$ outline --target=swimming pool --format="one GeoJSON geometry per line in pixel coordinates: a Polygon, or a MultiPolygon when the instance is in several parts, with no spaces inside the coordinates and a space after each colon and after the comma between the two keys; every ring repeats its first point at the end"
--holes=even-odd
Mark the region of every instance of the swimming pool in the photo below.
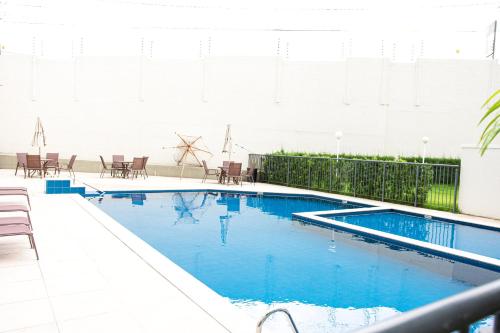
{"type": "Polygon", "coordinates": [[[196,192],[128,193],[112,193],[90,200],[121,224],[210,288],[257,319],[271,307],[282,306],[289,309],[301,330],[305,332],[342,332],[374,322],[465,290],[500,277],[496,272],[364,238],[351,233],[338,231],[292,220],[292,212],[299,212],[343,209],[363,206],[339,201],[305,197],[202,191],[196,192]]]}
{"type": "Polygon", "coordinates": [[[481,255],[497,259],[500,259],[500,233],[499,229],[477,226],[472,226],[461,223],[457,221],[451,221],[443,219],[398,211],[384,211],[353,213],[324,216],[334,219],[338,221],[410,238],[481,255]]]}

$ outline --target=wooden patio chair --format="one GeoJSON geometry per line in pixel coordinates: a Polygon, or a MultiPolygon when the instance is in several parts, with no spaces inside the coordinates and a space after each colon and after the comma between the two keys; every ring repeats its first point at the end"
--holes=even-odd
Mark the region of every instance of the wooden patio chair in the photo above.
{"type": "Polygon", "coordinates": [[[16,177],[17,175],[18,168],[22,167],[24,172],[24,174],[26,179],[26,175],[27,157],[27,153],[16,153],[17,159],[17,163],[15,173],[16,177]]]}
{"type": "MultiPolygon", "coordinates": [[[[32,177],[34,174],[38,172],[42,178],[45,176],[46,171],[43,165],[42,166],[40,155],[29,155],[28,153],[27,157],[27,161],[26,168],[28,176],[28,177],[32,177]]],[[[25,177],[26,179],[26,174],[25,177]]]]}

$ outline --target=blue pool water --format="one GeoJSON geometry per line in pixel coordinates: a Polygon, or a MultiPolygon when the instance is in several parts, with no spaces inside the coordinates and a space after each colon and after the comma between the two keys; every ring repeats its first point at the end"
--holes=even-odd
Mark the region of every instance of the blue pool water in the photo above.
{"type": "Polygon", "coordinates": [[[348,223],[389,233],[447,247],[474,253],[490,257],[500,259],[500,232],[446,221],[434,218],[430,219],[421,216],[392,211],[388,212],[381,212],[359,213],[350,215],[330,216],[335,220],[348,223]]]}
{"type": "Polygon", "coordinates": [[[500,274],[476,267],[369,240],[352,234],[302,223],[291,219],[291,213],[298,212],[352,208],[339,202],[306,198],[267,196],[214,192],[165,192],[161,193],[114,193],[90,200],[139,237],[219,294],[227,298],[256,318],[260,316],[271,306],[288,307],[303,332],[344,332],[417,307],[500,277],[500,274]]]}

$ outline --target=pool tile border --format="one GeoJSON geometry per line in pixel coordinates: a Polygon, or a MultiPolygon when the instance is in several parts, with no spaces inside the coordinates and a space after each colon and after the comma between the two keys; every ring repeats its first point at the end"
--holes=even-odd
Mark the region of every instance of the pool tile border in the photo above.
{"type": "MultiPolygon", "coordinates": [[[[335,215],[341,216],[346,214],[391,211],[407,212],[403,210],[386,207],[371,207],[367,208],[341,210],[292,213],[294,219],[304,222],[349,232],[388,243],[397,245],[420,251],[426,253],[478,266],[500,272],[500,260],[468,252],[417,240],[392,234],[335,220],[332,218],[323,217],[326,215],[330,216],[335,215]]],[[[493,229],[493,227],[476,224],[472,224],[458,220],[445,219],[450,222],[469,225],[480,228],[493,229]]],[[[414,215],[419,215],[418,213],[408,212],[414,215]]],[[[443,220],[439,217],[435,218],[443,220]]]]}
{"type": "MultiPolygon", "coordinates": [[[[254,332],[256,323],[242,311],[237,308],[226,298],[218,294],[144,241],[123,226],[106,213],[81,196],[74,196],[73,199],[82,209],[122,242],[126,246],[158,273],[169,283],[185,295],[229,332],[240,332],[247,333],[254,332]]],[[[120,192],[132,193],[128,191],[114,191],[115,193],[120,192]]],[[[145,191],[135,191],[136,193],[145,191]]]]}

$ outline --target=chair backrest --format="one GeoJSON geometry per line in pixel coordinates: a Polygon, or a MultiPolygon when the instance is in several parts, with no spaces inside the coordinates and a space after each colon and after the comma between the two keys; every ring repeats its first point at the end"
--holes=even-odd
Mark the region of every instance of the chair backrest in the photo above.
{"type": "Polygon", "coordinates": [[[131,168],[131,170],[135,171],[144,169],[143,168],[144,158],[140,157],[134,157],[133,160],[131,168]]]}
{"type": "Polygon", "coordinates": [[[41,160],[40,155],[31,155],[27,154],[27,168],[36,169],[41,169],[41,160]]]}
{"type": "Polygon", "coordinates": [[[242,163],[236,163],[232,162],[229,164],[228,173],[227,171],[228,177],[242,176],[241,175],[241,173],[242,163]]]}
{"type": "Polygon", "coordinates": [[[27,153],[16,153],[17,157],[17,161],[19,165],[23,165],[26,166],[27,164],[27,153]]]}
{"type": "Polygon", "coordinates": [[[124,155],[112,155],[112,167],[114,168],[118,168],[122,167],[122,163],[120,163],[124,161],[124,155]]]}
{"type": "Polygon", "coordinates": [[[76,159],[77,155],[72,155],[69,161],[68,165],[68,169],[72,169],[73,167],[73,165],[76,159]]]}
{"type": "Polygon", "coordinates": [[[223,169],[227,171],[229,167],[230,163],[234,162],[232,161],[223,161],[223,169]]]}
{"type": "Polygon", "coordinates": [[[47,161],[46,166],[57,166],[59,157],[59,153],[46,153],[46,159],[50,161],[47,161]]]}
{"type": "Polygon", "coordinates": [[[100,157],[99,155],[102,164],[102,168],[107,170],[107,167],[105,162],[101,154],[100,157]]]}
{"type": "Polygon", "coordinates": [[[204,169],[205,173],[208,173],[208,168],[207,164],[205,160],[202,160],[202,162],[204,169]]]}
{"type": "Polygon", "coordinates": [[[141,168],[145,169],[146,167],[147,162],[149,157],[147,156],[143,156],[143,167],[141,168]]]}

